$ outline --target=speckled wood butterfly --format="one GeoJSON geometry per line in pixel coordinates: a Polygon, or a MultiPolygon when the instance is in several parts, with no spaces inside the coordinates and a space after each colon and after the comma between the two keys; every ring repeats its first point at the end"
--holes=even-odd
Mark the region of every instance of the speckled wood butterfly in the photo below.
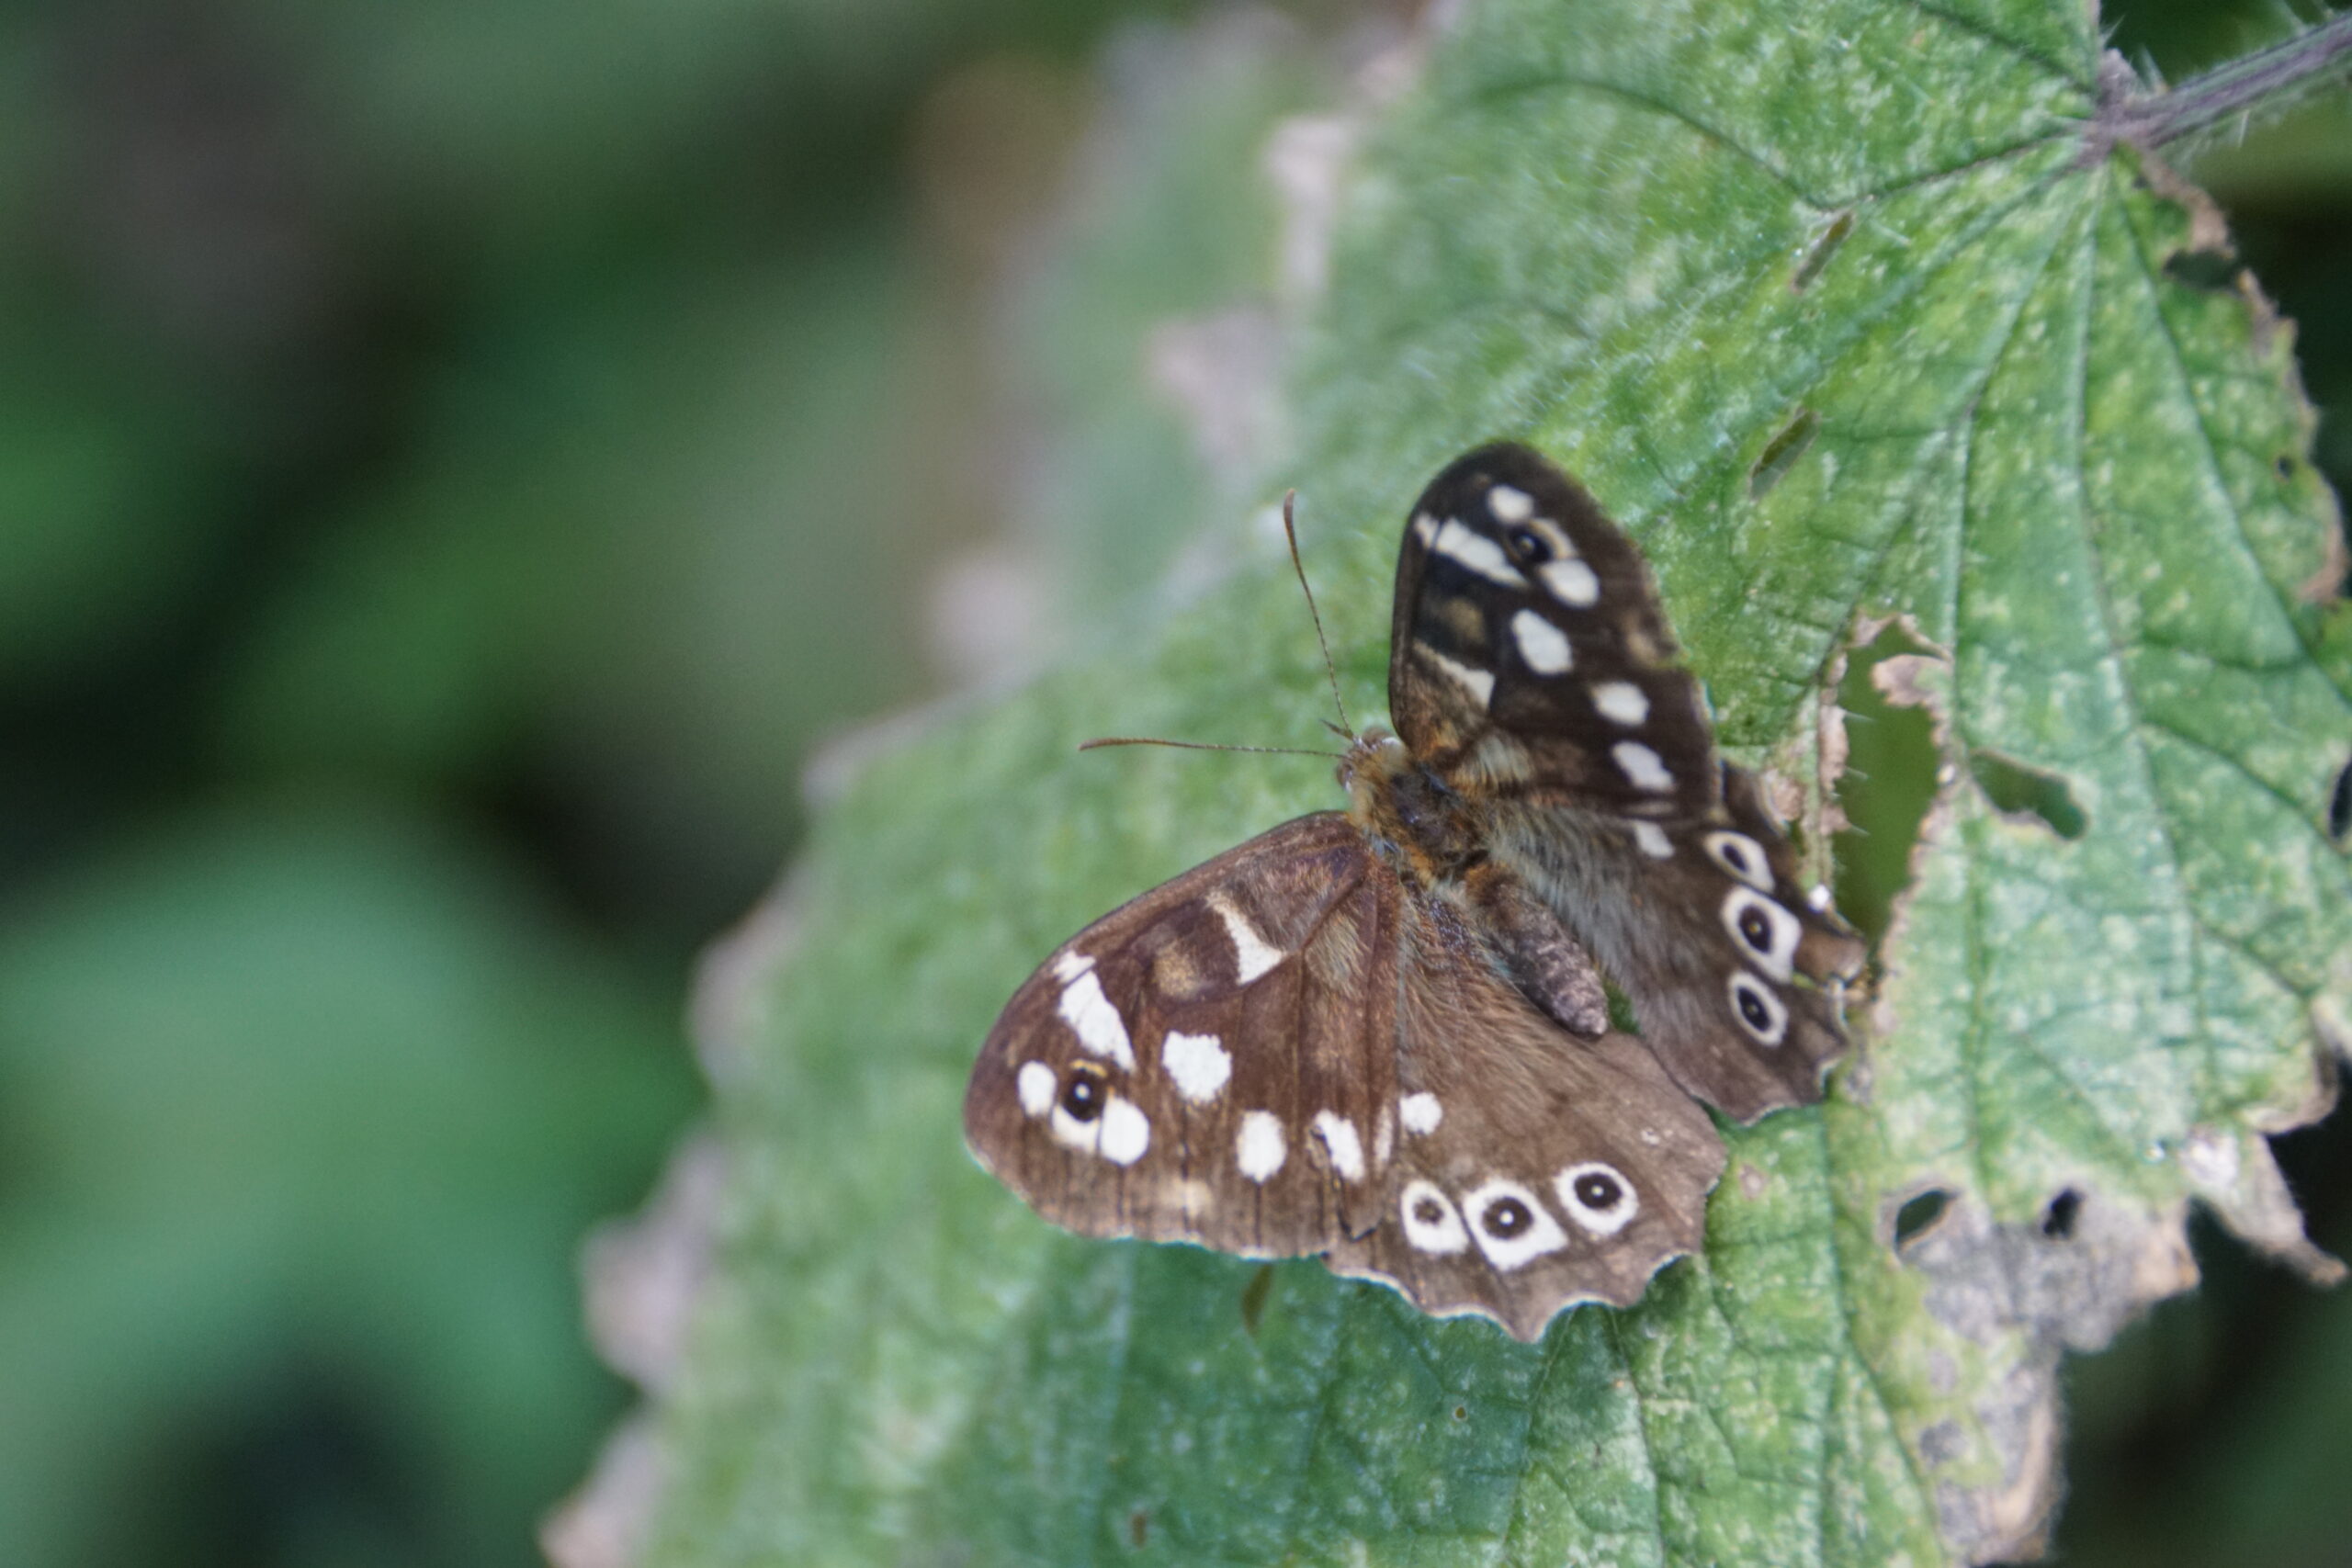
{"type": "Polygon", "coordinates": [[[966,1135],[978,1160],[1052,1222],[1085,1235],[1181,1240],[1252,1258],[1322,1253],[1334,1271],[1387,1282],[1431,1314],[1485,1314],[1524,1340],[1577,1301],[1635,1302],[1662,1264],[1696,1247],[1724,1152],[1702,1100],[1741,1122],[1819,1097],[1821,1073],[1844,1049],[1836,996],[1864,955],[1860,942],[1797,882],[1795,858],[1747,773],[1717,761],[1700,685],[1684,669],[1640,554],[1585,491],[1533,450],[1498,444],[1458,458],[1415,505],[1397,565],[1389,678],[1394,732],[1366,729],[1338,763],[1350,807],[1289,821],[1144,895],[1080,931],[1015,992],[983,1046],[965,1100],[966,1135]],[[1603,975],[1623,992],[1641,1034],[1613,1030],[1603,975]]]}

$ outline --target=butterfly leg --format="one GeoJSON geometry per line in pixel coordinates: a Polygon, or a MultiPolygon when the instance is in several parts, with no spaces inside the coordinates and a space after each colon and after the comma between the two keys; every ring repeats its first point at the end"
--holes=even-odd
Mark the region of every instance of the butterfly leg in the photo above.
{"type": "Polygon", "coordinates": [[[1521,991],[1565,1028],[1584,1038],[1598,1038],[1609,1029],[1610,1018],[1606,992],[1596,964],[1546,905],[1533,896],[1515,875],[1492,862],[1474,867],[1463,879],[1470,899],[1482,919],[1484,933],[1521,991]]]}

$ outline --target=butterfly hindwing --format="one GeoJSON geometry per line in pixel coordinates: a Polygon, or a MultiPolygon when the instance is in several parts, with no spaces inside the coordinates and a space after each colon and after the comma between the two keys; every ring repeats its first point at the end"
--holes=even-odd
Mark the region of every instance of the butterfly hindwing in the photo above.
{"type": "Polygon", "coordinates": [[[1659,1267],[1702,1244],[1705,1199],[1723,1168],[1724,1151],[1708,1115],[1668,1077],[1638,1039],[1611,1031],[1592,1041],[1570,1035],[1496,970],[1494,956],[1430,899],[1409,894],[1404,906],[1397,1118],[1383,1224],[1336,1246],[1328,1260],[1334,1271],[1388,1281],[1427,1313],[1488,1314],[1521,1339],[1533,1340],[1562,1307],[1587,1299],[1630,1305],[1659,1267]]]}

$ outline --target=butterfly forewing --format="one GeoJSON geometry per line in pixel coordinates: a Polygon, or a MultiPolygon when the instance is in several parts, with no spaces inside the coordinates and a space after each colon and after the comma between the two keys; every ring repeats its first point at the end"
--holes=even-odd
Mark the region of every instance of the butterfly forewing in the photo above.
{"type": "Polygon", "coordinates": [[[1507,799],[1523,789],[1645,818],[1701,816],[1717,800],[1709,729],[1697,682],[1683,668],[1642,557],[1589,496],[1536,453],[1502,445],[1460,458],[1431,483],[1414,508],[1398,561],[1390,666],[1392,721],[1412,753],[1432,768],[1487,795],[1507,799]]]}
{"type": "Polygon", "coordinates": [[[1192,1240],[1246,1256],[1283,1256],[1320,1251],[1376,1216],[1369,1131],[1394,1093],[1395,909],[1401,891],[1343,816],[1324,813],[1287,823],[1139,897],[1082,931],[1016,992],[987,1042],[967,1093],[966,1137],[983,1163],[1050,1220],[1085,1235],[1192,1240]]]}
{"type": "Polygon", "coordinates": [[[1646,1043],[1685,1089],[1742,1120],[1819,1098],[1819,1075],[1845,1045],[1828,986],[1860,964],[1860,943],[1800,892],[1789,847],[1745,775],[1717,761],[1701,688],[1682,665],[1645,566],[1631,543],[1589,496],[1536,452],[1500,445],[1461,457],[1432,482],[1414,509],[1400,559],[1391,663],[1392,703],[1400,738],[1443,779],[1488,811],[1488,848],[1545,900],[1629,996],[1646,1043]]]}

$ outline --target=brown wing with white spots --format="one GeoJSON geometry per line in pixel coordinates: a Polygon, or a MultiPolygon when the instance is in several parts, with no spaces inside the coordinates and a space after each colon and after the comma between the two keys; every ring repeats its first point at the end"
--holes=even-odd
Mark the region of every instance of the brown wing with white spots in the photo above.
{"type": "Polygon", "coordinates": [[[1633,824],[1555,807],[1503,802],[1491,818],[1494,858],[1523,877],[1628,997],[1646,1043],[1682,1088],[1745,1123],[1778,1108],[1817,1100],[1823,1074],[1846,1050],[1836,987],[1858,968],[1866,951],[1859,939],[1802,890],[1792,849],[1760,803],[1752,777],[1726,765],[1724,806],[1697,823],[1633,824]]]}
{"type": "Polygon", "coordinates": [[[1373,1168],[1374,1125],[1396,1096],[1396,919],[1403,890],[1342,815],[1319,813],[1283,825],[1142,896],[1080,931],[1017,991],[991,1032],[971,1077],[965,1106],[966,1139],[979,1161],[1050,1221],[1082,1234],[1191,1241],[1249,1257],[1317,1253],[1376,1224],[1383,1208],[1373,1168]]]}
{"type": "Polygon", "coordinates": [[[1416,758],[1462,787],[1507,795],[1521,788],[1571,793],[1577,801],[1625,816],[1659,819],[1703,816],[1718,801],[1710,726],[1698,683],[1684,668],[1642,556],[1588,493],[1536,452],[1504,444],[1468,454],[1445,468],[1417,501],[1400,553],[1393,612],[1390,692],[1394,728],[1416,758]]]}
{"type": "Polygon", "coordinates": [[[1403,908],[1396,1128],[1384,1188],[1387,1209],[1376,1229],[1338,1243],[1327,1260],[1335,1272],[1388,1281],[1428,1313],[1487,1314],[1521,1339],[1533,1341],[1560,1309],[1587,1299],[1630,1305],[1662,1265],[1702,1245],[1705,1200],[1723,1169],[1724,1151],[1708,1115],[1668,1077],[1638,1039],[1612,1031],[1593,1041],[1572,1036],[1499,975],[1480,941],[1435,899],[1408,897],[1403,908]]]}
{"type": "Polygon", "coordinates": [[[1847,1048],[1834,993],[1864,956],[1854,934],[1798,886],[1794,857],[1747,775],[1719,761],[1699,684],[1683,666],[1645,567],[1632,544],[1587,493],[1537,452],[1508,444],[1477,450],[1448,466],[1417,502],[1399,560],[1390,694],[1398,734],[1414,754],[1486,813],[1487,848],[1552,908],[1631,1001],[1645,1041],[1685,1089],[1746,1122],[1778,1108],[1818,1100],[1822,1072],[1847,1048]]]}

